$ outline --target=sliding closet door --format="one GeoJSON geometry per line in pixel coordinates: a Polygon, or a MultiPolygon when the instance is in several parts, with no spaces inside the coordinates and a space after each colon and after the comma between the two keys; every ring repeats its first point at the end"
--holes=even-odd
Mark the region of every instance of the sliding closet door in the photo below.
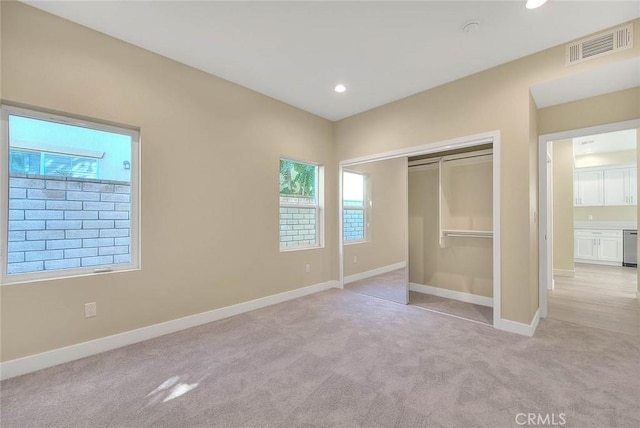
{"type": "Polygon", "coordinates": [[[408,220],[407,195],[407,157],[344,166],[343,173],[343,270],[345,289],[356,292],[377,297],[404,304],[408,304],[407,241],[408,220]]]}

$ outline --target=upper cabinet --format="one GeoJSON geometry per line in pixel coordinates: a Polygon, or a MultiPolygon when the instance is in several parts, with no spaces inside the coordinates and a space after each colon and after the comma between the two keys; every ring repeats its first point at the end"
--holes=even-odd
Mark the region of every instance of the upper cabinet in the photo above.
{"type": "Polygon", "coordinates": [[[604,189],[603,170],[600,169],[596,170],[588,169],[590,170],[576,170],[574,174],[574,202],[575,206],[595,206],[604,204],[604,189]]]}
{"type": "Polygon", "coordinates": [[[637,201],[637,168],[632,167],[622,168],[608,169],[604,170],[604,187],[605,205],[636,205],[637,201]]]}
{"type": "Polygon", "coordinates": [[[629,167],[628,170],[628,178],[629,200],[629,204],[633,205],[637,205],[637,167],[629,167]]]}
{"type": "Polygon", "coordinates": [[[619,169],[608,169],[604,171],[605,205],[623,205],[628,204],[629,200],[628,181],[628,169],[617,168],[619,169]]]}
{"type": "Polygon", "coordinates": [[[574,173],[574,206],[612,206],[637,205],[637,167],[600,167],[598,168],[592,168],[576,169],[574,173]]]}

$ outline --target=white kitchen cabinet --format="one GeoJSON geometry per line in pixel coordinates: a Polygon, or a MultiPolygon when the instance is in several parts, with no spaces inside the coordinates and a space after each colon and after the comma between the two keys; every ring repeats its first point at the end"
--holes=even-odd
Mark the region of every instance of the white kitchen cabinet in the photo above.
{"type": "Polygon", "coordinates": [[[574,206],[614,206],[637,205],[637,168],[629,166],[606,166],[608,167],[584,168],[579,168],[574,171],[574,206]]]}
{"type": "Polygon", "coordinates": [[[598,260],[603,261],[608,261],[612,262],[616,264],[621,264],[623,257],[622,251],[623,247],[623,241],[622,236],[618,237],[602,237],[598,238],[598,260]]]}
{"type": "Polygon", "coordinates": [[[629,167],[628,170],[628,177],[630,205],[637,205],[637,167],[629,167]]]}
{"type": "Polygon", "coordinates": [[[588,170],[576,170],[574,173],[574,206],[599,206],[604,204],[604,173],[602,169],[590,169],[588,170]]]}
{"type": "Polygon", "coordinates": [[[617,265],[622,265],[622,251],[623,245],[622,230],[576,229],[574,235],[574,257],[576,262],[617,265]]]}
{"type": "Polygon", "coordinates": [[[574,249],[575,255],[575,259],[591,260],[595,260],[598,258],[596,240],[591,236],[579,236],[576,234],[575,238],[574,249]]]}
{"type": "Polygon", "coordinates": [[[625,205],[629,203],[628,174],[628,168],[617,168],[615,169],[608,169],[604,170],[604,197],[605,205],[625,205]]]}
{"type": "Polygon", "coordinates": [[[633,167],[626,167],[624,168],[610,168],[604,169],[604,198],[606,206],[636,205],[637,201],[637,168],[633,167]]]}

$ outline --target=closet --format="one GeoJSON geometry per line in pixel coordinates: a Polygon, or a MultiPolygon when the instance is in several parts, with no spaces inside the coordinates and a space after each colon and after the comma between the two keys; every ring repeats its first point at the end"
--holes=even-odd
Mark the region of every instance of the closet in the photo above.
{"type": "Polygon", "coordinates": [[[491,144],[485,146],[408,158],[409,260],[410,303],[492,325],[493,282],[493,158],[491,144]]]}

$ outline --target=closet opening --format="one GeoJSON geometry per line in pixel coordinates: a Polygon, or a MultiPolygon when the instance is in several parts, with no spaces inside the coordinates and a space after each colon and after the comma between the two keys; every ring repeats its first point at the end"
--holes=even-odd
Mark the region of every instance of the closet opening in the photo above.
{"type": "Polygon", "coordinates": [[[493,144],[475,146],[409,157],[408,162],[409,261],[409,304],[431,310],[484,324],[493,325],[493,144]]]}
{"type": "Polygon", "coordinates": [[[501,322],[500,170],[500,133],[496,131],[467,137],[340,161],[339,229],[340,275],[341,286],[346,290],[424,309],[498,328],[504,328],[501,322]]]}

